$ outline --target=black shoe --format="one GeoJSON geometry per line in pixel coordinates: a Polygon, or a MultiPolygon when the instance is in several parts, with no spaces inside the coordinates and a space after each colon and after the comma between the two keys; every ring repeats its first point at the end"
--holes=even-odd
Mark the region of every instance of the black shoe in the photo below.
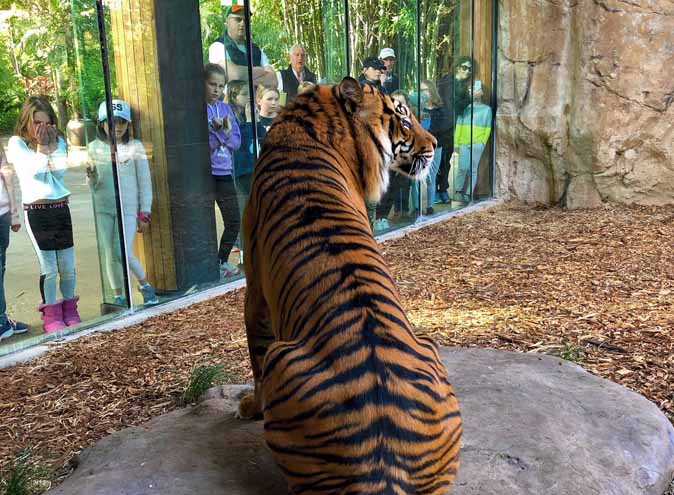
{"type": "Polygon", "coordinates": [[[435,212],[433,207],[428,207],[425,212],[425,215],[433,215],[435,212]]]}

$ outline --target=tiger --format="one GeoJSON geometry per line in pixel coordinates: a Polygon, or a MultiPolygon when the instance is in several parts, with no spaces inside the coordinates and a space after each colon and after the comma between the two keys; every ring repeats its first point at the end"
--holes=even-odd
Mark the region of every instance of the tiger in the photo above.
{"type": "Polygon", "coordinates": [[[248,251],[243,261],[247,285],[244,316],[255,389],[240,398],[238,419],[264,419],[264,438],[293,495],[444,494],[458,473],[462,423],[458,403],[432,338],[416,335],[404,312],[396,287],[377,245],[367,216],[366,201],[377,202],[386,190],[390,170],[421,181],[428,173],[437,141],[421,127],[409,108],[369,86],[362,87],[354,78],[344,78],[339,84],[318,86],[298,96],[276,119],[265,139],[255,168],[249,200],[243,214],[243,240],[248,251]]]}

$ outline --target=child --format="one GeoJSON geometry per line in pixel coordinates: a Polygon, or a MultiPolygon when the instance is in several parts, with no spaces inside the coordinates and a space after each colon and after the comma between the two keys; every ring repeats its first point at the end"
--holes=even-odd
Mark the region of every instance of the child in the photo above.
{"type": "Polygon", "coordinates": [[[279,114],[279,94],[278,90],[271,88],[267,88],[259,85],[256,92],[256,102],[259,112],[259,117],[258,121],[264,130],[264,135],[258,135],[258,141],[261,148],[264,138],[272,125],[274,118],[279,114]]]}
{"type": "Polygon", "coordinates": [[[40,287],[42,302],[38,309],[42,313],[43,329],[47,334],[81,322],[77,307],[78,299],[75,295],[76,279],[72,224],[68,201],[70,194],[63,181],[66,170],[66,145],[58,130],[58,122],[55,112],[45,96],[32,96],[27,99],[23,105],[15,127],[15,135],[10,138],[8,146],[8,158],[13,164],[20,183],[24,207],[26,228],[40,263],[40,287]],[[57,300],[57,274],[60,278],[59,287],[64,300],[57,300]]]}
{"type": "Polygon", "coordinates": [[[14,175],[9,168],[4,152],[0,146],[0,342],[10,337],[14,334],[26,333],[29,329],[27,324],[10,319],[6,313],[6,302],[4,290],[4,276],[6,261],[6,253],[9,243],[9,231],[18,232],[21,228],[17,196],[17,190],[15,186],[14,175]]]}
{"type": "MultiPolygon", "coordinates": [[[[138,281],[145,306],[160,303],[154,289],[147,280],[145,271],[133,251],[133,247],[136,231],[144,232],[149,227],[153,197],[150,170],[145,150],[141,141],[130,138],[131,110],[129,104],[121,100],[113,100],[112,104],[117,151],[117,171],[122,210],[126,258],[130,270],[138,281]]],[[[103,240],[103,246],[106,270],[110,285],[115,294],[114,303],[121,306],[128,306],[124,294],[119,229],[110,146],[111,142],[106,102],[101,102],[98,111],[97,139],[89,144],[88,151],[90,162],[87,173],[93,196],[99,235],[103,240]]]]}
{"type": "Polygon", "coordinates": [[[224,226],[224,230],[220,240],[218,255],[220,267],[220,275],[223,279],[241,274],[239,268],[228,261],[233,246],[239,232],[240,224],[240,212],[233,174],[233,153],[241,146],[241,133],[236,119],[231,107],[220,100],[224,91],[226,79],[225,70],[218,64],[207,64],[204,69],[209,137],[209,143],[211,154],[211,173],[215,182],[215,200],[221,213],[224,226]]]}
{"type": "MultiPolygon", "coordinates": [[[[255,160],[253,137],[252,111],[248,83],[240,80],[235,80],[228,83],[226,100],[231,107],[236,118],[240,132],[240,147],[234,154],[234,174],[236,187],[240,200],[240,207],[242,211],[249,196],[255,160]]],[[[258,137],[263,136],[267,133],[259,121],[256,125],[258,137]]]]}
{"type": "Polygon", "coordinates": [[[469,202],[473,199],[478,179],[478,167],[484,150],[491,133],[492,119],[492,111],[490,106],[481,102],[483,92],[481,80],[477,80],[469,91],[473,99],[473,103],[467,106],[463,112],[459,115],[455,126],[454,143],[454,153],[452,157],[452,163],[458,165],[453,168],[455,172],[454,183],[454,199],[459,202],[469,202]]]}

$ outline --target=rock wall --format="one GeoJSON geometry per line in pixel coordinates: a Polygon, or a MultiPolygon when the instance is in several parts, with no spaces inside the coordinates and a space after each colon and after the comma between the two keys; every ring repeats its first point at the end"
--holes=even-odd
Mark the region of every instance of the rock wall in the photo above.
{"type": "Polygon", "coordinates": [[[578,208],[598,206],[602,201],[658,205],[674,203],[674,0],[499,0],[498,86],[496,192],[498,196],[532,202],[578,208]]]}

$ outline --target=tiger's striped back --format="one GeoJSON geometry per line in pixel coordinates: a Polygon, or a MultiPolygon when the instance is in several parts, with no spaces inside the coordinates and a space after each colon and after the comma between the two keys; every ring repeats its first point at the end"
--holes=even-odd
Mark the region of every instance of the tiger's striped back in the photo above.
{"type": "Polygon", "coordinates": [[[395,285],[371,232],[364,199],[377,200],[385,190],[389,168],[420,178],[427,172],[436,142],[405,108],[369,87],[362,88],[351,78],[336,86],[321,86],[299,97],[278,119],[267,136],[255,173],[250,200],[244,214],[245,269],[247,278],[246,323],[257,393],[241,400],[239,415],[245,418],[263,411],[266,440],[294,495],[443,494],[456,476],[461,430],[459,407],[435,346],[430,339],[415,335],[404,313],[395,285]]]}

